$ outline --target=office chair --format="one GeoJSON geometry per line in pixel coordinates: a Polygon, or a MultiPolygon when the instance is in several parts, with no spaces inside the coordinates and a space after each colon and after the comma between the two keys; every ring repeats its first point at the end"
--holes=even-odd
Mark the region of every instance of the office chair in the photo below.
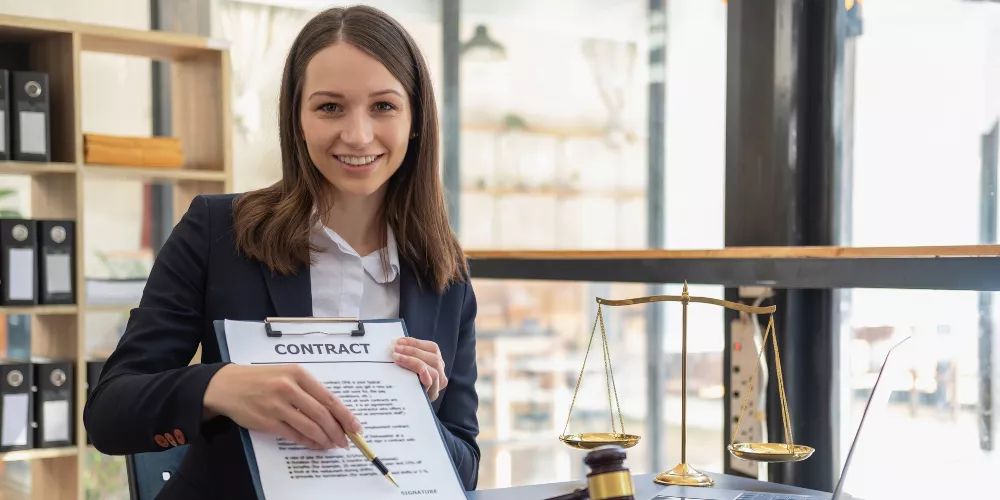
{"type": "Polygon", "coordinates": [[[182,445],[159,452],[150,452],[126,456],[126,463],[130,500],[154,500],[166,482],[179,468],[185,456],[187,449],[187,445],[182,445]]]}

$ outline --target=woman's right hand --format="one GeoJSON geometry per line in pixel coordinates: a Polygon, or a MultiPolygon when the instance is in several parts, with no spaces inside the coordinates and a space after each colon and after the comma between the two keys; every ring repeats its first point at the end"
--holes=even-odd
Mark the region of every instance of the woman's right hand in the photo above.
{"type": "Polygon", "coordinates": [[[276,435],[310,448],[318,450],[340,447],[345,448],[349,445],[344,430],[361,432],[361,425],[348,408],[300,365],[282,365],[252,366],[229,364],[216,372],[207,387],[204,397],[205,417],[209,418],[219,415],[227,416],[239,425],[249,430],[276,435]]]}

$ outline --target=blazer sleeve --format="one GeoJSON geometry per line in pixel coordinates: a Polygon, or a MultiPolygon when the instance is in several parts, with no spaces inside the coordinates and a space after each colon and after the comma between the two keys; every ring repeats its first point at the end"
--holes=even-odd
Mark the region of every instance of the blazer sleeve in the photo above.
{"type": "Polygon", "coordinates": [[[437,414],[439,423],[453,462],[466,490],[475,490],[477,486],[480,457],[480,449],[476,441],[479,432],[477,415],[478,397],[475,386],[477,378],[475,324],[477,305],[475,294],[471,282],[466,284],[460,320],[456,352],[449,379],[437,414]]]}
{"type": "Polygon", "coordinates": [[[106,361],[100,380],[89,396],[84,411],[84,425],[96,449],[107,455],[120,455],[162,450],[165,434],[170,434],[177,441],[187,442],[200,432],[203,419],[203,396],[210,379],[226,363],[190,364],[203,336],[205,293],[211,229],[208,201],[197,195],[160,250],[149,275],[138,307],[132,310],[123,335],[117,347],[106,361]]]}

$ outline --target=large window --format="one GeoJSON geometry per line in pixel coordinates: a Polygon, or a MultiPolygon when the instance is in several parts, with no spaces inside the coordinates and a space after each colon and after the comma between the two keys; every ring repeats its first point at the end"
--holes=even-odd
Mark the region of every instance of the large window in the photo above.
{"type": "MultiPolygon", "coordinates": [[[[995,242],[988,212],[996,213],[996,188],[983,190],[984,180],[996,175],[996,129],[1000,115],[1000,8],[995,4],[954,0],[893,0],[863,3],[862,33],[848,43],[845,64],[853,70],[853,103],[848,100],[854,122],[846,163],[851,184],[842,187],[849,193],[851,220],[840,237],[853,246],[959,245],[995,242]]],[[[994,294],[964,291],[854,289],[837,291],[837,308],[841,313],[840,463],[844,461],[877,371],[889,346],[908,335],[915,339],[890,372],[891,399],[887,407],[878,411],[873,425],[866,424],[857,460],[851,467],[847,487],[852,494],[873,498],[954,496],[956,484],[935,474],[921,474],[930,467],[962,472],[970,477],[985,478],[1000,465],[994,434],[983,406],[997,393],[981,395],[983,384],[996,378],[994,294]],[[921,481],[912,481],[913,474],[920,474],[921,481]]]]}
{"type": "Polygon", "coordinates": [[[997,329],[996,318],[989,312],[997,308],[995,294],[961,291],[855,289],[851,291],[853,304],[845,325],[840,369],[841,391],[841,463],[845,458],[876,377],[890,347],[905,338],[910,337],[892,357],[883,381],[891,395],[887,405],[874,406],[864,427],[846,485],[850,494],[864,498],[926,498],[955,496],[957,490],[969,493],[982,490],[955,484],[954,477],[928,473],[930,469],[960,471],[969,477],[987,478],[1000,467],[1000,454],[996,450],[996,429],[984,424],[993,417],[983,409],[984,398],[979,394],[985,379],[995,380],[1000,373],[993,350],[983,350],[982,339],[997,329]],[[920,474],[920,481],[911,481],[914,474],[920,474]]]}
{"type": "MultiPolygon", "coordinates": [[[[460,238],[468,249],[612,250],[664,248],[717,248],[723,246],[726,36],[726,4],[691,0],[667,2],[666,12],[650,15],[648,1],[566,1],[554,2],[461,2],[461,176],[460,238]],[[650,199],[663,199],[662,243],[649,240],[650,199]],[[651,150],[662,155],[662,185],[650,183],[651,150]],[[650,51],[662,47],[664,67],[650,63],[650,51]],[[651,95],[651,83],[661,82],[660,71],[666,74],[662,96],[651,95]],[[650,26],[666,23],[665,37],[651,34],[650,26]],[[651,133],[650,120],[663,121],[665,132],[651,133]]],[[[568,480],[583,475],[582,455],[559,442],[594,319],[596,297],[619,298],[650,295],[648,286],[479,280],[476,284],[480,307],[479,350],[484,369],[480,377],[483,460],[480,488],[568,480]]],[[[680,307],[659,305],[607,310],[615,373],[626,429],[644,437],[628,454],[632,471],[652,472],[680,460],[680,307]],[[650,392],[648,345],[653,335],[663,337],[665,373],[657,395],[650,392]],[[663,308],[665,325],[649,324],[646,307],[663,308]],[[650,422],[651,401],[661,406],[663,422],[650,422]]],[[[723,470],[722,312],[703,309],[692,311],[691,367],[689,459],[710,470],[723,470]]],[[[593,350],[569,430],[611,431],[600,350],[593,350]]],[[[722,287],[697,288],[700,294],[722,298],[722,287]]],[[[680,293],[679,286],[669,286],[664,293],[680,293]]]]}
{"type": "Polygon", "coordinates": [[[1000,113],[1000,4],[957,0],[882,0],[863,3],[863,31],[854,41],[854,55],[845,60],[855,65],[853,114],[854,118],[853,154],[848,153],[853,164],[853,187],[849,188],[854,204],[849,243],[860,246],[979,244],[979,223],[983,136],[996,126],[1000,113]]]}
{"type": "Polygon", "coordinates": [[[647,249],[648,200],[665,189],[665,240],[667,248],[722,247],[724,168],[726,5],[692,0],[669,2],[664,18],[651,19],[646,0],[553,2],[462,3],[461,54],[461,235],[464,246],[477,249],[647,249]],[[665,111],[651,106],[650,84],[661,81],[659,65],[650,65],[650,50],[664,48],[665,82],[665,111]],[[665,185],[649,184],[650,149],[663,149],[665,169],[665,185]],[[648,26],[658,23],[669,25],[666,37],[651,37],[648,26]],[[666,135],[650,136],[649,120],[665,122],[666,135]]]}
{"type": "Polygon", "coordinates": [[[462,2],[461,67],[462,162],[461,233],[464,245],[474,248],[603,249],[646,248],[647,149],[647,101],[648,69],[645,31],[633,28],[643,24],[645,1],[611,2],[591,1],[581,6],[579,2],[499,2],[487,7],[479,2],[462,2]]]}

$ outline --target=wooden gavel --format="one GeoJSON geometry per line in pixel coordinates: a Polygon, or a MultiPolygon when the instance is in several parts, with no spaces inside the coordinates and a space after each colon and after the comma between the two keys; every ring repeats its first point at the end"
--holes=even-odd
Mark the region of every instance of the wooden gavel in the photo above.
{"type": "Polygon", "coordinates": [[[587,487],[579,489],[567,494],[550,498],[545,500],[633,500],[633,486],[629,469],[623,465],[626,455],[624,449],[615,445],[609,445],[594,449],[585,455],[584,462],[591,470],[587,475],[587,487]]]}

